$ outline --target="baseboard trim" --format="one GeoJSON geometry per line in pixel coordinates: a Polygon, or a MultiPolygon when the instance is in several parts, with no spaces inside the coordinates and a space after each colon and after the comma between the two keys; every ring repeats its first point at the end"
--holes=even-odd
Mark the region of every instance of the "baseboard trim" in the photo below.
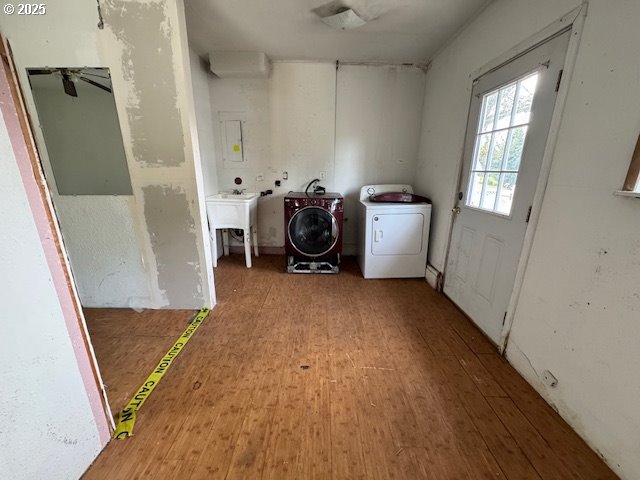
{"type": "MultiPolygon", "coordinates": [[[[260,254],[269,255],[285,255],[285,251],[284,246],[260,246],[259,244],[258,248],[260,254]]],[[[356,256],[356,250],[355,246],[349,246],[345,245],[343,248],[343,256],[356,256]]],[[[244,247],[237,245],[233,245],[229,247],[230,253],[239,254],[244,254],[244,247]]]]}
{"type": "Polygon", "coordinates": [[[434,267],[428,263],[425,274],[425,278],[427,282],[434,290],[439,291],[441,287],[440,285],[442,276],[441,272],[434,267]]]}
{"type": "MultiPolygon", "coordinates": [[[[260,254],[269,255],[284,255],[285,251],[283,246],[279,247],[275,246],[260,246],[259,244],[258,249],[260,254]]],[[[244,246],[230,246],[229,249],[230,253],[235,253],[244,254],[244,246]]]]}

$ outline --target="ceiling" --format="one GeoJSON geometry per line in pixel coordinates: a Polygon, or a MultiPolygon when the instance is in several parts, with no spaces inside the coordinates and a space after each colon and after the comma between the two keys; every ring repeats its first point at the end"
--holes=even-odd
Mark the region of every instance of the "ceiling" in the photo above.
{"type": "Polygon", "coordinates": [[[335,0],[331,2],[324,0],[188,0],[185,4],[190,45],[201,56],[213,51],[260,51],[275,59],[300,60],[335,60],[361,62],[405,63],[419,63],[428,61],[452,36],[479,13],[491,0],[335,0]],[[369,23],[363,26],[349,31],[338,31],[324,24],[314,11],[329,11],[340,6],[350,7],[369,23]]]}

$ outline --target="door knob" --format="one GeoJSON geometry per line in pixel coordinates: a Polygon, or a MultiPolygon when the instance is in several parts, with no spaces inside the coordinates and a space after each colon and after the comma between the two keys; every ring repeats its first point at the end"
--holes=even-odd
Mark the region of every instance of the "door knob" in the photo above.
{"type": "Polygon", "coordinates": [[[452,207],[452,212],[456,214],[460,214],[461,210],[462,209],[458,206],[457,206],[453,208],[452,207]]]}

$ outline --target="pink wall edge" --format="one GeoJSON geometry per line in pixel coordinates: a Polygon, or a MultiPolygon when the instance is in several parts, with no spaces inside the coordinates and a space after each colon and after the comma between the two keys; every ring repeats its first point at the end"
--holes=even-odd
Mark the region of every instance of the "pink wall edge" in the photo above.
{"type": "MultiPolygon", "coordinates": [[[[56,232],[51,228],[44,203],[34,174],[17,113],[17,108],[10,92],[10,88],[5,75],[0,75],[0,107],[6,126],[34,220],[58,297],[68,333],[71,340],[77,362],[103,447],[109,442],[111,434],[100,388],[96,383],[91,364],[91,357],[85,348],[83,334],[80,327],[82,321],[77,315],[74,306],[74,299],[68,287],[64,271],[65,267],[60,260],[55,242],[56,232]]],[[[10,76],[10,71],[5,73],[10,76]]]]}

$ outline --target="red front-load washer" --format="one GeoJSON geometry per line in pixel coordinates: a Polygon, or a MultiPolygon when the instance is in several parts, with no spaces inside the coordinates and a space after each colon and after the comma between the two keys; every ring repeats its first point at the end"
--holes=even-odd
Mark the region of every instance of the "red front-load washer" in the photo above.
{"type": "Polygon", "coordinates": [[[285,249],[287,257],[287,271],[293,273],[338,273],[342,250],[343,226],[343,196],[337,193],[320,194],[299,192],[291,192],[284,197],[285,249]]]}

